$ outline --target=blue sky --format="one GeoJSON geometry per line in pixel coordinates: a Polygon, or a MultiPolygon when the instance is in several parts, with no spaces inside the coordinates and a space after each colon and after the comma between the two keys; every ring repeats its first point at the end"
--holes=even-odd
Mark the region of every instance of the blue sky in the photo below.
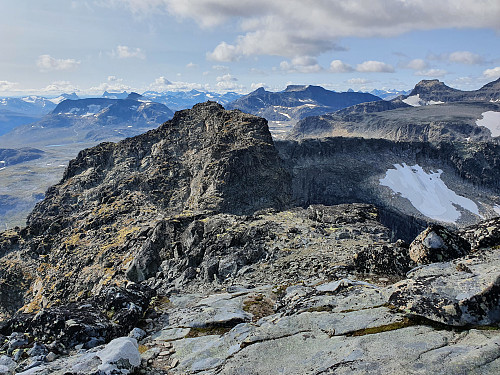
{"type": "Polygon", "coordinates": [[[409,89],[422,79],[438,78],[453,87],[468,90],[476,89],[500,76],[500,0],[273,0],[77,0],[0,0],[0,96],[32,94],[52,95],[75,91],[81,95],[99,94],[105,91],[186,90],[191,89],[249,92],[260,86],[273,90],[282,90],[289,84],[317,84],[333,90],[409,89]]]}

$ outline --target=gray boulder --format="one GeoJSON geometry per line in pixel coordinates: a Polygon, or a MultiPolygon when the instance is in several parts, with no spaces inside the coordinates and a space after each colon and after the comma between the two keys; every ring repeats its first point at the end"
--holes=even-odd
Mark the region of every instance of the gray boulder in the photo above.
{"type": "Polygon", "coordinates": [[[410,244],[409,253],[411,259],[417,263],[422,264],[430,264],[428,263],[447,261],[461,257],[469,253],[471,248],[470,244],[464,239],[442,226],[434,224],[430,226],[417,236],[414,241],[410,244]]]}
{"type": "Polygon", "coordinates": [[[408,313],[450,325],[456,326],[475,325],[491,325],[500,323],[500,251],[488,250],[476,257],[464,258],[450,262],[433,264],[421,267],[410,272],[407,279],[395,285],[395,290],[389,300],[391,304],[408,313]]]}

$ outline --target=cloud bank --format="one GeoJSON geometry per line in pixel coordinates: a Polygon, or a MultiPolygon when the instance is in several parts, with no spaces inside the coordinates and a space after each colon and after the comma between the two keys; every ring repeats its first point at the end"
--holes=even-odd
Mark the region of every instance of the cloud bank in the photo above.
{"type": "MultiPolygon", "coordinates": [[[[237,25],[241,33],[234,41],[221,41],[207,56],[210,60],[221,61],[235,61],[244,56],[263,55],[276,55],[291,58],[298,56],[317,56],[324,52],[339,48],[338,41],[345,37],[390,37],[416,30],[427,30],[449,28],[488,28],[500,31],[500,2],[496,0],[444,0],[431,3],[420,0],[351,0],[335,1],[313,0],[306,1],[300,0],[243,0],[239,1],[229,0],[99,0],[113,6],[127,6],[133,13],[145,15],[165,11],[178,17],[195,20],[201,28],[210,28],[231,23],[237,25]]],[[[464,55],[449,56],[452,61],[471,64],[477,57],[464,55]]]]}

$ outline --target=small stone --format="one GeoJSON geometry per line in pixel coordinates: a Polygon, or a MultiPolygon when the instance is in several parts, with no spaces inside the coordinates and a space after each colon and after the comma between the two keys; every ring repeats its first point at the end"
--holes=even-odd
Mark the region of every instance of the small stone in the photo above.
{"type": "Polygon", "coordinates": [[[146,332],[143,330],[137,327],[136,327],[132,329],[128,335],[128,337],[130,337],[136,339],[138,342],[146,336],[146,332]]]}
{"type": "Polygon", "coordinates": [[[179,359],[178,358],[174,358],[170,366],[171,368],[175,368],[179,363],[179,359]]]}
{"type": "Polygon", "coordinates": [[[49,362],[51,362],[55,360],[57,356],[56,355],[55,353],[51,352],[49,352],[46,357],[46,360],[49,362]]]}
{"type": "Polygon", "coordinates": [[[170,355],[170,351],[163,351],[159,353],[159,356],[166,356],[170,355]]]}

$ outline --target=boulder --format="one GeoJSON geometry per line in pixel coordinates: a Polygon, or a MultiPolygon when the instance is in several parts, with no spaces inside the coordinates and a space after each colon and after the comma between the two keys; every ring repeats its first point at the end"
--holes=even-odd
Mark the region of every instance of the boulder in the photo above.
{"type": "Polygon", "coordinates": [[[478,257],[463,258],[449,262],[432,264],[420,267],[410,272],[407,279],[395,285],[395,290],[390,297],[389,303],[410,314],[419,316],[442,323],[455,326],[478,325],[491,325],[500,323],[500,251],[491,250],[483,253],[478,257]]]}
{"type": "Polygon", "coordinates": [[[419,264],[427,264],[435,262],[443,262],[461,257],[469,253],[471,249],[470,244],[458,235],[440,225],[435,224],[430,226],[417,236],[414,241],[410,244],[409,253],[411,259],[419,264]]]}

